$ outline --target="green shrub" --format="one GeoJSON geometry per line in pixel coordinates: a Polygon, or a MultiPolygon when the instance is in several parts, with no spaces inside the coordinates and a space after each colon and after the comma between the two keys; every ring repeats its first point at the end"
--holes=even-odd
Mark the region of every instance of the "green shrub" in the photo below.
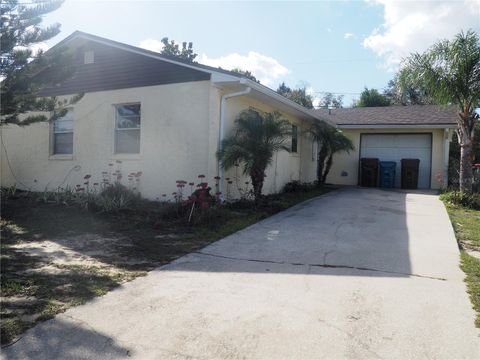
{"type": "Polygon", "coordinates": [[[452,205],[461,206],[472,209],[480,210],[480,193],[467,193],[456,191],[450,191],[444,193],[440,195],[440,199],[444,202],[452,205]]]}
{"type": "Polygon", "coordinates": [[[287,193],[306,192],[310,191],[311,190],[316,187],[316,183],[301,182],[299,181],[296,180],[286,183],[283,189],[283,192],[287,193]]]}
{"type": "Polygon", "coordinates": [[[0,187],[0,189],[1,199],[4,200],[14,197],[15,197],[17,190],[16,185],[12,185],[14,186],[6,187],[0,187]]]}
{"type": "Polygon", "coordinates": [[[95,203],[92,205],[102,212],[116,212],[121,210],[132,209],[138,206],[141,202],[141,198],[140,194],[130,189],[123,185],[118,182],[107,186],[97,195],[92,197],[91,200],[95,203]]]}

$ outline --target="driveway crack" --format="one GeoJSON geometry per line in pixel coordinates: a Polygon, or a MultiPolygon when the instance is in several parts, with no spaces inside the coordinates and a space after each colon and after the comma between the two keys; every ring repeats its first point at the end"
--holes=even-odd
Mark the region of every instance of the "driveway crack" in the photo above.
{"type": "Polygon", "coordinates": [[[282,265],[301,266],[327,268],[331,268],[350,269],[362,271],[380,272],[383,273],[399,275],[416,277],[435,280],[442,281],[446,281],[446,278],[432,276],[419,274],[410,273],[393,271],[389,270],[385,270],[374,268],[363,267],[347,265],[337,265],[322,263],[324,264],[312,263],[288,262],[282,261],[268,260],[245,258],[234,257],[210,253],[200,251],[192,252],[194,254],[226,259],[238,261],[245,261],[259,263],[275,264],[282,265]]]}

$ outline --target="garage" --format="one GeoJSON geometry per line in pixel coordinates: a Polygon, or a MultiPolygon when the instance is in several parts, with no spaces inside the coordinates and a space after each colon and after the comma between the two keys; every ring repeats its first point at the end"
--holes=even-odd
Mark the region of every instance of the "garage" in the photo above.
{"type": "MultiPolygon", "coordinates": [[[[362,175],[360,163],[361,158],[370,157],[377,158],[381,161],[396,161],[394,186],[401,187],[401,158],[419,159],[419,180],[416,187],[423,189],[440,189],[448,183],[448,166],[450,142],[457,126],[458,110],[456,106],[416,105],[400,106],[343,108],[333,109],[321,109],[315,110],[322,118],[334,125],[346,136],[350,139],[355,147],[353,151],[336,153],[333,158],[333,163],[326,181],[331,184],[352,186],[359,185],[362,175]]],[[[375,186],[380,186],[380,175],[378,181],[375,186]]],[[[409,170],[414,169],[411,161],[409,170]]],[[[391,182],[391,177],[384,178],[391,182]]],[[[405,174],[409,180],[413,179],[405,174]]],[[[384,182],[382,185],[389,185],[384,182]]]]}
{"type": "Polygon", "coordinates": [[[404,134],[401,133],[395,134],[376,134],[361,134],[360,143],[360,158],[377,158],[381,161],[396,161],[395,187],[400,187],[401,183],[401,159],[420,159],[419,168],[418,189],[430,189],[432,158],[432,133],[426,133],[404,134]]]}

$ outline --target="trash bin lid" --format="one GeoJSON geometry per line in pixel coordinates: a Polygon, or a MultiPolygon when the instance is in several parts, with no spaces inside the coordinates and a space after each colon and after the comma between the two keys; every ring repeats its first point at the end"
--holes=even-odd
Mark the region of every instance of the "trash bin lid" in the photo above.
{"type": "Polygon", "coordinates": [[[392,168],[396,167],[396,162],[394,161],[382,161],[378,164],[380,164],[380,167],[387,168],[392,168]]]}
{"type": "Polygon", "coordinates": [[[404,165],[411,164],[415,164],[415,165],[421,161],[418,159],[401,159],[402,164],[406,164],[404,165]]]}

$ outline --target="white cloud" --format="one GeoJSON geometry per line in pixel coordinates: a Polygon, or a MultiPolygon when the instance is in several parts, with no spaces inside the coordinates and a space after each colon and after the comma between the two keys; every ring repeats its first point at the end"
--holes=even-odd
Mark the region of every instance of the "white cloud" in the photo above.
{"type": "Polygon", "coordinates": [[[198,61],[203,64],[215,67],[220,67],[227,70],[231,70],[235,68],[238,68],[245,71],[250,71],[263,84],[270,87],[276,79],[289,73],[289,70],[275,59],[271,57],[253,51],[249,51],[247,55],[241,55],[237,53],[233,53],[217,58],[209,58],[205,53],[200,56],[198,61]]]}
{"type": "Polygon", "coordinates": [[[312,96],[312,101],[314,108],[319,108],[321,99],[318,97],[316,92],[313,87],[307,87],[306,90],[306,94],[312,96]]]}
{"type": "Polygon", "coordinates": [[[384,9],[384,22],[381,27],[374,30],[363,42],[363,46],[372,50],[378,55],[384,57],[386,66],[392,68],[399,64],[401,59],[413,52],[420,52],[425,50],[440,39],[449,39],[462,30],[466,31],[471,28],[480,32],[480,0],[440,1],[413,1],[391,0],[366,0],[373,5],[382,5],[384,9]]]}
{"type": "Polygon", "coordinates": [[[344,35],[344,39],[348,39],[354,37],[354,34],[352,33],[345,33],[344,35]]]}
{"type": "Polygon", "coordinates": [[[161,52],[164,46],[162,42],[158,40],[150,38],[148,39],[142,40],[138,46],[144,49],[156,52],[161,52]]]}

